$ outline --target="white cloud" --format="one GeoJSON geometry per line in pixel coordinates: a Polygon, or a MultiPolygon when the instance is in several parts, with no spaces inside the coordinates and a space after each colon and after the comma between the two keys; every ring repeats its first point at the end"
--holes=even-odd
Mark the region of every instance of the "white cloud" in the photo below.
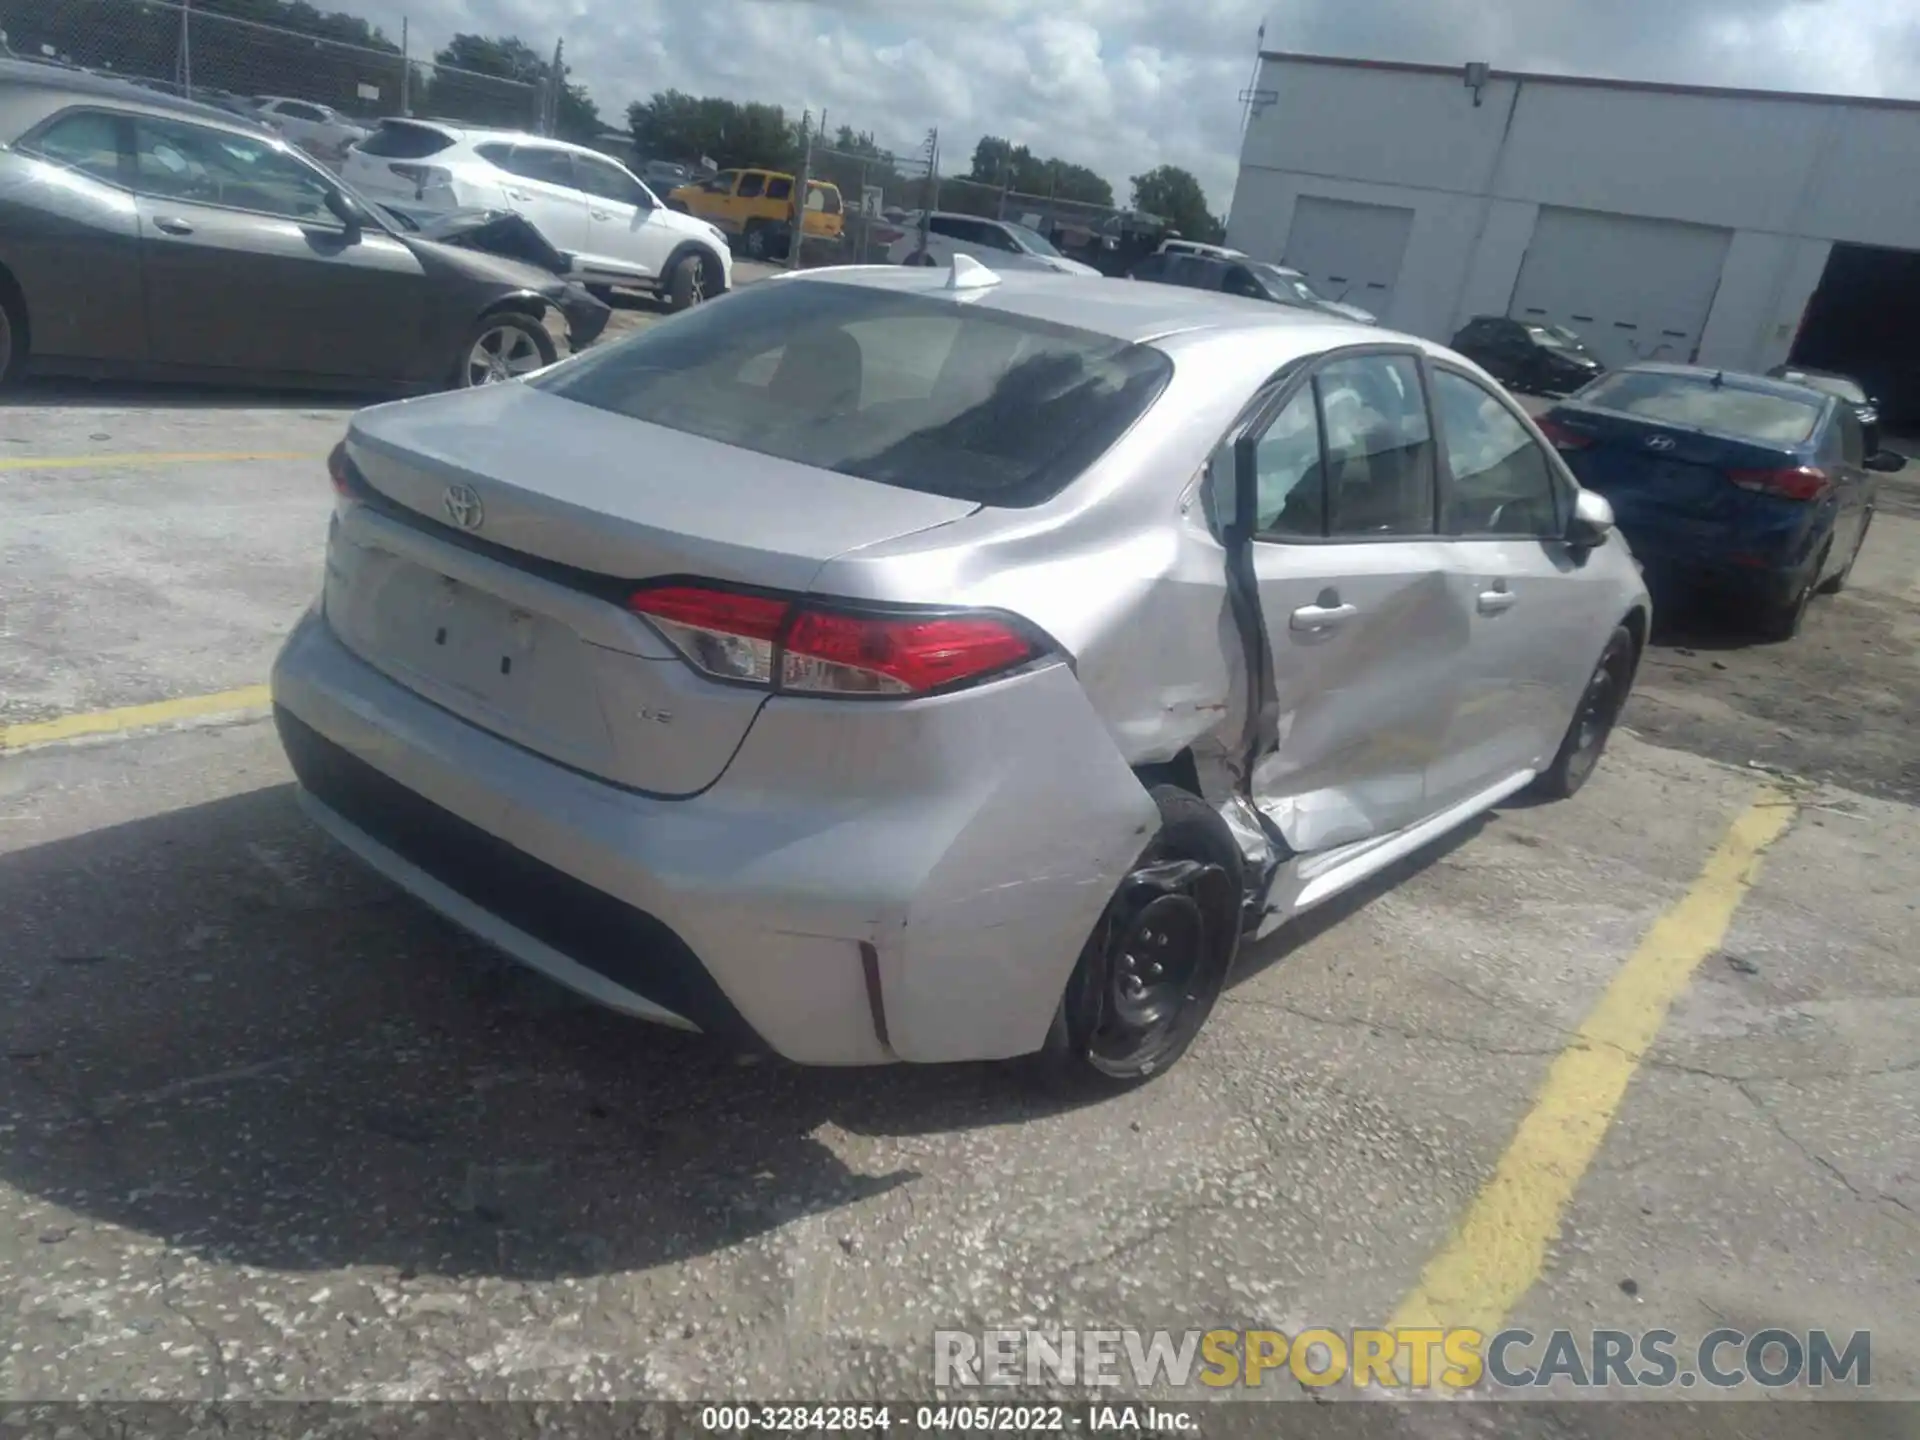
{"type": "MultiPolygon", "coordinates": [[[[991,132],[1097,170],[1125,200],[1128,177],[1165,161],[1194,170],[1217,206],[1230,195],[1237,158],[1241,90],[1249,80],[1264,0],[690,0],[334,0],[361,10],[396,34],[404,9],[417,46],[433,47],[458,30],[517,34],[543,53],[563,37],[569,63],[609,117],[622,117],[627,103],[665,87],[819,109],[905,152],[938,125],[949,168],[963,168],[979,135],[991,132]]],[[[1671,81],[1886,95],[1920,95],[1920,12],[1866,0],[1511,0],[1498,11],[1490,0],[1296,0],[1268,18],[1269,48],[1452,64],[1482,58],[1496,65],[1671,81]]]]}

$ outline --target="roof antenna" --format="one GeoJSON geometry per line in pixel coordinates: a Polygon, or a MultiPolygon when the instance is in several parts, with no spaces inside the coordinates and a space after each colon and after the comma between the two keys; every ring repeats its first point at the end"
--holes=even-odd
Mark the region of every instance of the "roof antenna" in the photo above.
{"type": "Polygon", "coordinates": [[[945,285],[946,289],[957,291],[988,288],[1000,283],[1000,276],[983,263],[963,253],[956,251],[953,256],[950,274],[945,285]]]}

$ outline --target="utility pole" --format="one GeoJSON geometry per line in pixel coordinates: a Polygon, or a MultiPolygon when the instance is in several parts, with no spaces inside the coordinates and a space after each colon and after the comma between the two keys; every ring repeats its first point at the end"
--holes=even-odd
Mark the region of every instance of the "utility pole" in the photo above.
{"type": "Polygon", "coordinates": [[[551,137],[557,130],[561,94],[564,83],[564,65],[563,56],[564,38],[556,40],[545,101],[547,109],[543,133],[551,137]]]}
{"type": "Polygon", "coordinates": [[[190,14],[191,0],[183,0],[181,8],[181,21],[178,48],[178,80],[183,96],[191,99],[192,85],[190,42],[191,35],[190,14]]]}
{"type": "Polygon", "coordinates": [[[411,67],[409,34],[407,17],[402,16],[401,64],[401,75],[399,93],[399,109],[402,116],[411,116],[410,93],[411,67]]]}
{"type": "MultiPolygon", "coordinates": [[[[788,258],[788,269],[801,268],[810,180],[814,132],[810,110],[804,110],[801,129],[802,161],[795,182],[795,192],[792,198],[793,210],[793,221],[788,258]]],[[[827,113],[823,107],[819,128],[824,131],[827,113]]]]}

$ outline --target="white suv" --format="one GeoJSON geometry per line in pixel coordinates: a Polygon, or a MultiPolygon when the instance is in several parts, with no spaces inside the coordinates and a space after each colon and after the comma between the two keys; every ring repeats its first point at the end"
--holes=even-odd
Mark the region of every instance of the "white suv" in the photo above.
{"type": "Polygon", "coordinates": [[[587,148],[526,133],[465,129],[431,121],[390,118],[373,134],[347,151],[341,176],[370,198],[419,216],[461,210],[509,210],[521,215],[571,260],[570,274],[592,286],[627,285],[654,290],[676,311],[732,288],[732,258],[724,235],[708,222],[667,209],[637,177],[609,157],[587,148]]]}
{"type": "Polygon", "coordinates": [[[1003,269],[1041,269],[1091,276],[1100,274],[1092,267],[1064,256],[1047,239],[1031,228],[1010,222],[964,214],[936,211],[924,217],[925,235],[921,234],[923,217],[917,213],[904,218],[888,248],[887,263],[950,267],[955,254],[963,254],[1003,269]]]}
{"type": "Polygon", "coordinates": [[[283,97],[255,96],[251,102],[259,119],[282,134],[292,143],[323,160],[338,161],[350,145],[367,138],[369,131],[324,105],[310,101],[283,97]]]}

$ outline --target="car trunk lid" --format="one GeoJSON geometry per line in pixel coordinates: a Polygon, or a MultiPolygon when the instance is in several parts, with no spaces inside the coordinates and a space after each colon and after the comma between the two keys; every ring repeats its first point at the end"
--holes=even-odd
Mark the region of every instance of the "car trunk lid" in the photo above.
{"type": "Polygon", "coordinates": [[[1606,496],[1625,531],[1671,529],[1698,535],[1718,534],[1743,514],[1756,498],[1732,483],[1732,473],[1791,467],[1800,463],[1789,450],[1712,432],[1650,420],[1594,406],[1571,403],[1558,406],[1540,423],[1583,485],[1606,496]]]}
{"type": "Polygon", "coordinates": [[[970,502],[908,491],[746,452],[513,385],[379,407],[355,417],[344,450],[370,503],[346,507],[329,550],[327,619],[346,645],[371,665],[470,722],[572,767],[652,794],[694,794],[718,778],[751,724],[766,693],[700,678],[623,600],[636,583],[680,576],[803,594],[834,555],[957,520],[979,508],[970,502]]]}

